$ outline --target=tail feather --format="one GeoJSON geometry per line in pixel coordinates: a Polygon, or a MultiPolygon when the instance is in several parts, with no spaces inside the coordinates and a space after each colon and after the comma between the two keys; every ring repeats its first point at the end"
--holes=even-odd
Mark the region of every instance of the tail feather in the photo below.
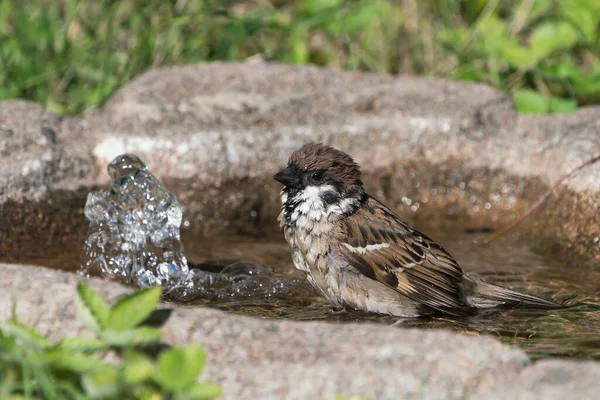
{"type": "Polygon", "coordinates": [[[557,309],[565,307],[559,304],[530,295],[512,290],[486,282],[478,278],[468,277],[472,284],[468,295],[466,296],[466,300],[471,306],[482,309],[493,308],[525,308],[548,309],[557,309]]]}

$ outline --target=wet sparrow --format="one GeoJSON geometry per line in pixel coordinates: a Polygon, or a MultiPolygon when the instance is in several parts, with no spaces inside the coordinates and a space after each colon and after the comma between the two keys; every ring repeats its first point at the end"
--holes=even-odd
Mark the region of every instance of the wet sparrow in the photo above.
{"type": "Polygon", "coordinates": [[[426,236],[410,227],[389,209],[366,192],[360,179],[360,168],[348,154],[321,144],[307,143],[290,156],[288,167],[276,174],[274,178],[285,186],[281,192],[282,208],[278,220],[291,249],[294,266],[305,272],[310,283],[337,308],[346,307],[372,312],[404,317],[415,317],[442,313],[459,316],[473,314],[478,310],[505,307],[526,307],[555,308],[557,304],[488,283],[464,273],[455,260],[440,246],[426,236]]]}

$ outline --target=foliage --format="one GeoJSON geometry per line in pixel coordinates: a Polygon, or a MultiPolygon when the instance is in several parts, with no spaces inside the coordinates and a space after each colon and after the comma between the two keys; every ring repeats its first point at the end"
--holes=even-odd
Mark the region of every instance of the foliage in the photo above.
{"type": "Polygon", "coordinates": [[[169,310],[154,310],[161,293],[160,288],[145,289],[124,297],[111,307],[86,285],[80,284],[77,288],[76,306],[81,319],[95,336],[65,338],[51,344],[44,336],[13,318],[6,323],[0,334],[0,398],[7,399],[210,399],[220,396],[220,389],[209,383],[197,383],[196,378],[202,369],[205,358],[202,348],[196,345],[180,347],[170,347],[160,343],[161,333],[159,327],[167,321],[169,310]]]}
{"type": "Polygon", "coordinates": [[[457,56],[457,67],[450,75],[462,79],[488,82],[500,88],[511,92],[517,108],[523,112],[539,112],[568,113],[574,110],[578,104],[600,103],[600,2],[593,0],[529,0],[506,2],[495,0],[482,3],[475,19],[467,26],[454,27],[441,31],[439,37],[457,56]],[[514,4],[510,8],[507,3],[514,4]]]}
{"type": "Polygon", "coordinates": [[[254,58],[300,64],[311,63],[351,70],[432,75],[485,82],[511,93],[518,108],[526,112],[569,112],[578,105],[600,103],[600,3],[596,0],[211,0],[133,0],[111,1],[81,0],[1,0],[0,5],[0,98],[25,98],[39,101],[58,113],[75,113],[100,105],[118,88],[149,67],[217,60],[242,60],[254,58]]]}

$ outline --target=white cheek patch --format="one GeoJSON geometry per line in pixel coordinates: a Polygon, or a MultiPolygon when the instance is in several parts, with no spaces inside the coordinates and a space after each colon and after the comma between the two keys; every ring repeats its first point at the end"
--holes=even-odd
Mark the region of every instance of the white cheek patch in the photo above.
{"type": "Polygon", "coordinates": [[[325,185],[321,186],[309,186],[291,198],[285,193],[281,194],[282,203],[286,204],[290,200],[295,206],[291,215],[291,220],[298,222],[301,218],[316,222],[320,222],[327,221],[332,222],[337,220],[347,213],[358,207],[359,199],[351,197],[347,198],[341,198],[339,202],[335,204],[327,204],[323,199],[324,197],[334,195],[338,198],[339,194],[332,185],[325,185]]]}
{"type": "Polygon", "coordinates": [[[384,243],[372,244],[362,247],[354,247],[346,243],[344,243],[344,245],[350,252],[363,255],[367,253],[367,252],[371,252],[391,247],[388,243],[384,243]]]}
{"type": "Polygon", "coordinates": [[[325,185],[321,186],[307,186],[303,191],[299,193],[299,200],[306,203],[311,205],[314,209],[315,207],[323,208],[323,204],[322,195],[327,192],[335,192],[334,186],[329,185],[325,185]]]}
{"type": "Polygon", "coordinates": [[[313,220],[319,220],[325,216],[326,216],[327,212],[322,199],[322,195],[327,192],[336,190],[330,185],[326,185],[322,186],[309,186],[295,196],[295,202],[299,203],[294,212],[293,218],[297,218],[301,215],[304,215],[313,220]]]}

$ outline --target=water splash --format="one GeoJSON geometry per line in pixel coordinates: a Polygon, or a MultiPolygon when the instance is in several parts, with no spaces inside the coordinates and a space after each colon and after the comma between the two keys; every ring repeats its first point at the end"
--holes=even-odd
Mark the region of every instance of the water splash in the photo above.
{"type": "Polygon", "coordinates": [[[124,154],[115,158],[107,167],[111,182],[107,191],[103,189],[89,193],[84,212],[90,223],[84,247],[84,259],[79,274],[88,277],[93,274],[139,287],[162,286],[165,293],[169,293],[172,298],[182,301],[191,301],[196,299],[241,297],[264,298],[288,293],[293,284],[291,280],[274,277],[258,265],[238,262],[222,263],[207,263],[188,266],[180,236],[180,228],[182,221],[182,207],[176,199],[148,169],[136,155],[124,154]]]}
{"type": "Polygon", "coordinates": [[[208,263],[196,264],[190,264],[193,285],[183,285],[173,289],[169,294],[169,298],[181,302],[188,302],[200,299],[212,301],[225,301],[230,300],[241,301],[260,302],[271,299],[279,299],[294,294],[307,286],[305,281],[297,278],[277,276],[258,265],[251,263],[229,261],[231,262],[213,261],[208,263]]]}
{"type": "Polygon", "coordinates": [[[106,168],[111,179],[110,189],[91,192],[88,196],[84,212],[90,224],[84,247],[84,260],[80,273],[87,276],[93,273],[103,277],[142,287],[157,286],[172,287],[187,283],[190,279],[190,274],[180,237],[180,227],[182,220],[182,208],[173,194],[168,191],[157,178],[153,176],[142,161],[135,155],[126,154],[116,157],[106,168]]]}

